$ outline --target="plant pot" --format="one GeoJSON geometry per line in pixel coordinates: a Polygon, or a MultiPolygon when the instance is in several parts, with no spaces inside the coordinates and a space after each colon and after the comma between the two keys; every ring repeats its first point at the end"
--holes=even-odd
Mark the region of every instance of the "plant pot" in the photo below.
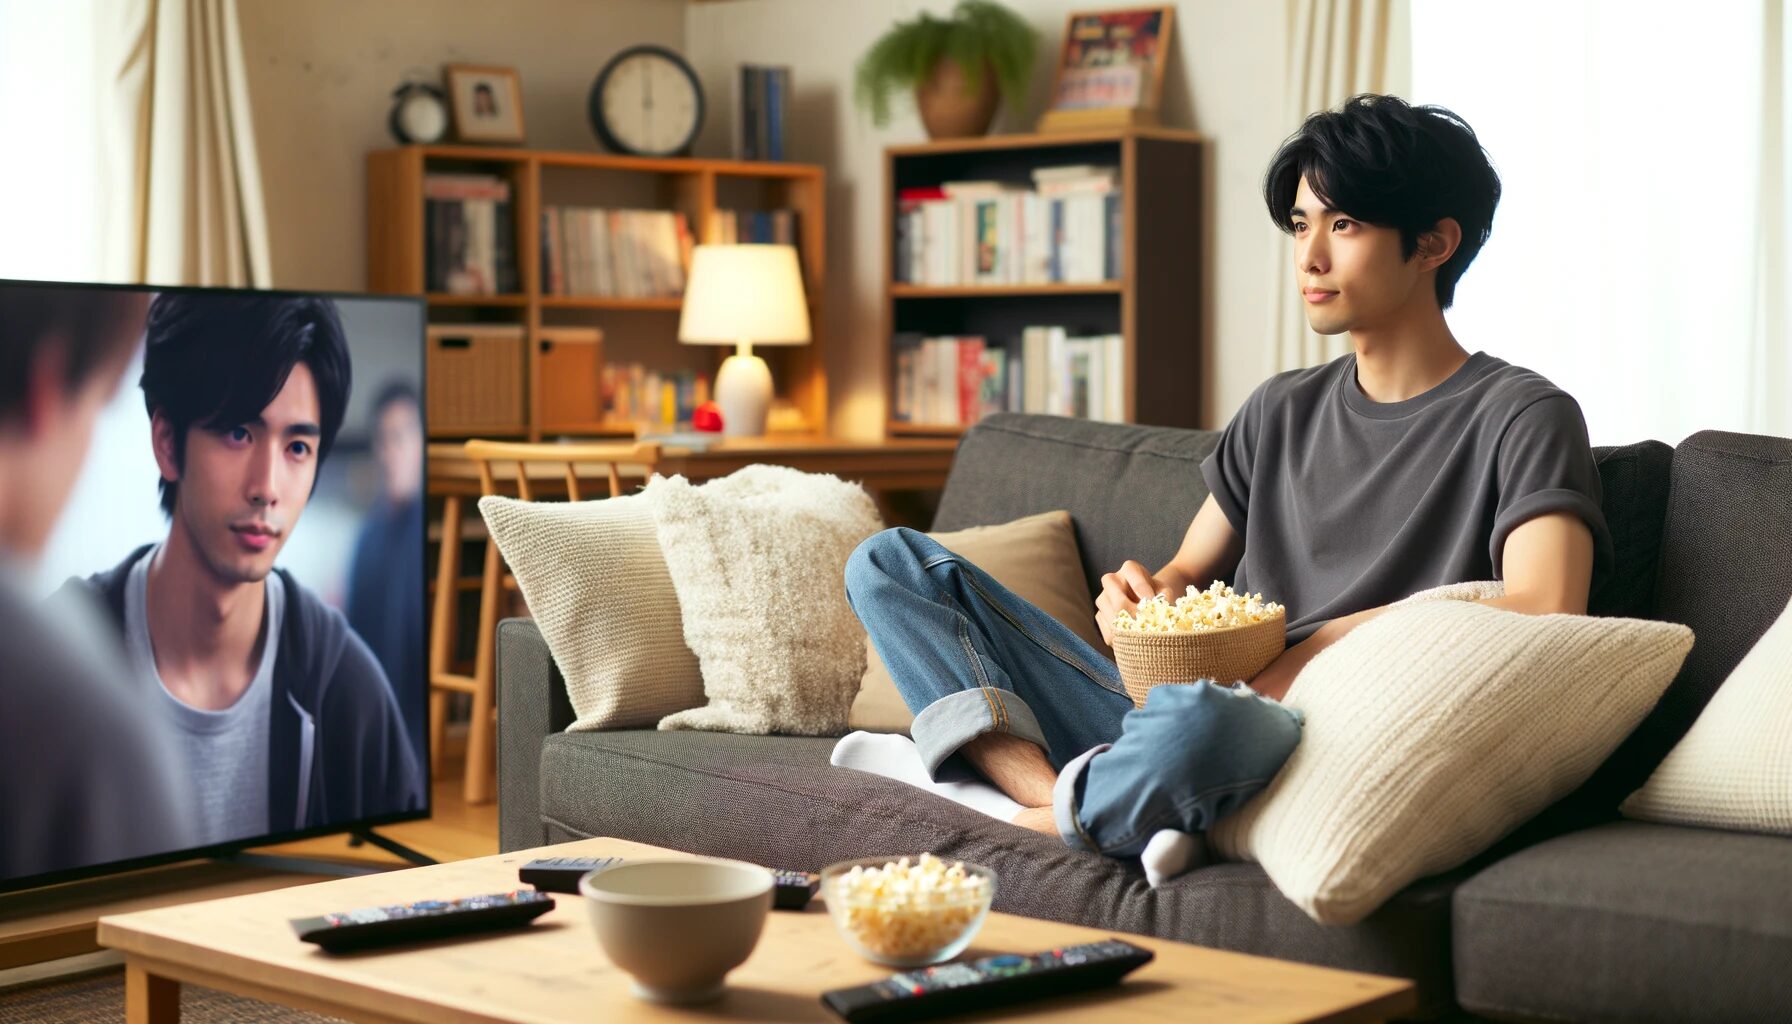
{"type": "Polygon", "coordinates": [[[932,140],[981,136],[988,132],[1000,97],[993,69],[986,63],[982,64],[980,80],[968,77],[958,62],[948,57],[937,61],[927,79],[916,87],[915,96],[917,109],[926,131],[932,140]]]}

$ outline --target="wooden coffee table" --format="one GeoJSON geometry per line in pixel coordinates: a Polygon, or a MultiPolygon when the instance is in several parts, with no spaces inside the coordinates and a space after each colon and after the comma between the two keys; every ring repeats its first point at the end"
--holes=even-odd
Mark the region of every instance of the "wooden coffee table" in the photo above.
{"type": "MultiPolygon", "coordinates": [[[[593,936],[580,896],[557,896],[558,906],[527,928],[346,955],[330,955],[296,939],[287,920],[338,910],[509,890],[518,887],[517,869],[531,858],[551,856],[691,856],[622,840],[592,839],[507,854],[106,917],[99,921],[98,942],[125,953],[127,1022],[165,1024],[180,1018],[179,986],[186,982],[362,1022],[660,1022],[677,1020],[836,1021],[818,999],[823,990],[872,982],[892,972],[855,956],[836,932],[819,897],[803,912],[773,911],[754,955],[728,976],[728,992],[717,1002],[684,1008],[644,1003],[628,994],[628,977],[608,962],[593,936]]],[[[965,958],[1040,949],[1116,936],[1156,952],[1156,958],[1114,987],[957,1019],[1017,1019],[1131,1021],[1377,1021],[1409,1012],[1418,1005],[1411,982],[1199,947],[1168,940],[991,913],[965,958]]]]}

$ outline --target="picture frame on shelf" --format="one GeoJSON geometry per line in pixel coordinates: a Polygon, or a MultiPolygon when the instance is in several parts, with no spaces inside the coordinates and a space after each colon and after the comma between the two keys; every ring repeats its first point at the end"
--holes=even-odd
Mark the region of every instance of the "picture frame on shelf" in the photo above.
{"type": "Polygon", "coordinates": [[[1071,12],[1068,17],[1048,106],[1037,126],[1042,133],[1157,124],[1163,81],[1173,42],[1174,8],[1166,4],[1097,11],[1071,12]]]}
{"type": "Polygon", "coordinates": [[[448,64],[443,68],[453,118],[454,138],[461,142],[519,144],[525,141],[525,124],[520,79],[515,69],[501,66],[462,64],[448,64]]]}

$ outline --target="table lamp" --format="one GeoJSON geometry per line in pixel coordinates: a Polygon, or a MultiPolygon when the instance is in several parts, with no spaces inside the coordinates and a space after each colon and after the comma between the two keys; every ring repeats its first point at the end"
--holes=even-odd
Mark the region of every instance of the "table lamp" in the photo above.
{"type": "Polygon", "coordinates": [[[685,291],[679,328],[679,341],[689,344],[734,344],[737,351],[723,362],[716,379],[714,397],[722,413],[724,437],[763,435],[772,396],[771,374],[765,360],[752,354],[752,345],[808,344],[810,337],[810,322],[795,249],[787,244],[695,245],[685,291]]]}

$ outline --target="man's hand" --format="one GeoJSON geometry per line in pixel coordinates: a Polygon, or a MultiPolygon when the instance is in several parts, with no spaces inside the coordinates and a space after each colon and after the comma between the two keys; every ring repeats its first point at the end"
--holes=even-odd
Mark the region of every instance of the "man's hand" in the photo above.
{"type": "Polygon", "coordinates": [[[1113,619],[1121,610],[1135,615],[1139,603],[1157,594],[1169,594],[1178,589],[1178,582],[1169,570],[1158,576],[1150,574],[1141,563],[1128,559],[1118,571],[1106,574],[1101,579],[1103,589],[1095,603],[1097,611],[1096,620],[1104,641],[1111,646],[1113,641],[1113,619]]]}

